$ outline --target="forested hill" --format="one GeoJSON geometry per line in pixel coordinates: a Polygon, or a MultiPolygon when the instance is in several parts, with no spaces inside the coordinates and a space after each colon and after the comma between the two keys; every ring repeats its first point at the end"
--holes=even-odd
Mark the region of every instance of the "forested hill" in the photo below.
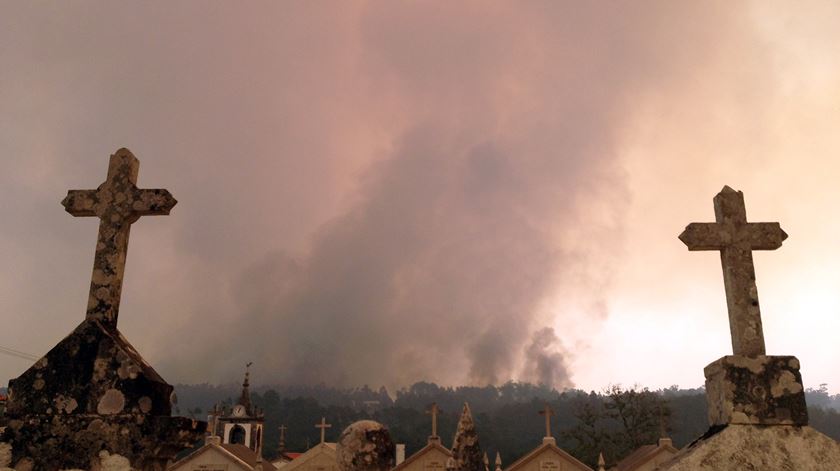
{"type": "MultiPolygon", "coordinates": [[[[279,436],[278,427],[282,424],[287,427],[287,450],[302,451],[318,442],[320,433],[314,426],[323,415],[332,426],[326,439],[334,441],[344,427],[357,420],[371,418],[387,425],[395,442],[406,444],[408,455],[425,445],[430,429],[430,417],[425,411],[435,401],[442,411],[439,420],[439,432],[446,446],[450,443],[463,403],[469,402],[477,425],[480,444],[491,458],[499,451],[506,465],[540,444],[545,431],[544,420],[538,413],[547,402],[554,410],[553,429],[557,444],[591,466],[601,450],[612,464],[642,444],[655,442],[664,426],[677,447],[684,446],[707,430],[705,395],[702,389],[681,390],[675,387],[656,391],[641,389],[630,390],[614,387],[600,393],[572,390],[561,392],[542,386],[512,382],[499,386],[473,387],[441,387],[432,383],[420,382],[396,392],[393,397],[383,388],[338,389],[325,386],[305,387],[283,386],[252,387],[252,399],[257,406],[266,411],[265,456],[274,456],[279,436]]],[[[214,403],[230,404],[240,395],[239,385],[214,386],[204,385],[176,385],[179,414],[204,419],[214,403]]],[[[818,390],[808,390],[807,395],[812,426],[835,439],[840,439],[840,395],[831,396],[824,387],[818,390]]]]}

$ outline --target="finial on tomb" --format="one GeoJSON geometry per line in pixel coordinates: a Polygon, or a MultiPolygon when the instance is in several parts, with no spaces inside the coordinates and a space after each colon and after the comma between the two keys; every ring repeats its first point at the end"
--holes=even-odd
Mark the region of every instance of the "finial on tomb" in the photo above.
{"type": "Polygon", "coordinates": [[[733,355],[726,356],[705,367],[707,401],[710,425],[741,424],[780,425],[807,425],[808,417],[798,360],[791,356],[767,356],[766,351],[752,256],[752,250],[776,250],[788,236],[777,222],[747,223],[743,193],[725,185],[713,199],[716,223],[690,223],[678,238],[691,250],[715,250],[720,252],[733,350],[733,355]]]}

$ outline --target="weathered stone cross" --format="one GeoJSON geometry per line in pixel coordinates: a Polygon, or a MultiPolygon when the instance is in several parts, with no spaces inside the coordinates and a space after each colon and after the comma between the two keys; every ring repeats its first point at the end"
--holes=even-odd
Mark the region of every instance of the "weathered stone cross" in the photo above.
{"type": "Polygon", "coordinates": [[[733,353],[740,356],[757,357],[766,353],[752,255],[752,250],[774,250],[779,248],[787,236],[778,223],[747,223],[743,193],[726,186],[713,198],[716,218],[716,223],[690,223],[679,237],[691,251],[704,250],[720,250],[729,318],[733,353]]]}
{"type": "Polygon", "coordinates": [[[146,215],[167,215],[177,202],[166,189],[138,189],[136,185],[139,169],[139,162],[128,149],[122,148],[110,157],[107,179],[95,190],[70,190],[62,203],[67,212],[75,216],[95,216],[101,219],[100,223],[86,317],[90,320],[98,320],[107,327],[116,328],[131,224],[146,215]]]}
{"type": "Polygon", "coordinates": [[[551,421],[550,417],[555,413],[547,403],[544,409],[539,412],[540,415],[544,415],[545,417],[546,434],[545,437],[552,437],[551,432],[551,425],[550,421],[551,421]]]}
{"type": "Polygon", "coordinates": [[[431,405],[429,410],[425,412],[431,415],[432,419],[432,437],[437,437],[437,417],[440,412],[440,410],[436,402],[431,405]]]}
{"type": "Polygon", "coordinates": [[[327,428],[331,428],[332,426],[331,424],[327,424],[325,420],[325,417],[322,417],[320,424],[316,424],[315,427],[320,429],[321,431],[321,444],[325,443],[325,432],[327,428]]]}

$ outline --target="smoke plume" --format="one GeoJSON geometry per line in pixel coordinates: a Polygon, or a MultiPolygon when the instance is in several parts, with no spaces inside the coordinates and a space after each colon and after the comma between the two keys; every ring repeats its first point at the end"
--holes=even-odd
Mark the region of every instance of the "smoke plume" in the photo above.
{"type": "Polygon", "coordinates": [[[573,386],[569,379],[570,375],[560,341],[553,328],[548,327],[535,331],[525,353],[526,363],[522,378],[535,384],[541,384],[560,389],[573,386]]]}
{"type": "Polygon", "coordinates": [[[96,222],[72,220],[57,205],[67,188],[92,188],[101,183],[108,154],[125,145],[142,161],[140,187],[168,187],[180,202],[169,218],[143,218],[132,230],[119,328],[170,382],[237,381],[246,362],[254,361],[254,382],[400,386],[416,381],[483,384],[525,379],[559,387],[572,386],[576,359],[567,353],[587,349],[589,334],[607,317],[612,277],[623,255],[632,182],[647,168],[626,166],[626,139],[647,102],[662,100],[681,110],[705,105],[690,99],[700,82],[713,97],[716,71],[738,64],[751,27],[744,9],[722,2],[466,2],[351,2],[337,7],[313,2],[209,6],[101,3],[95,11],[83,1],[49,6],[20,3],[0,17],[0,109],[15,110],[0,130],[1,154],[15,156],[0,177],[4,190],[2,218],[18,222],[3,229],[3,262],[15,268],[0,274],[2,308],[32,322],[15,348],[43,352],[83,318],[96,222]],[[61,287],[42,297],[40,286],[61,287]]]}
{"type": "Polygon", "coordinates": [[[628,103],[662,76],[678,81],[683,61],[665,38],[678,34],[693,44],[706,40],[708,31],[682,30],[677,23],[708,12],[678,12],[665,2],[648,11],[628,2],[609,9],[597,5],[541,3],[505,7],[482,3],[381,5],[360,12],[353,66],[365,76],[353,84],[369,90],[370,106],[349,120],[376,115],[388,131],[375,158],[363,167],[339,212],[313,232],[303,252],[278,251],[253,263],[231,286],[235,320],[201,357],[236,351],[243,338],[260,344],[216,359],[218,364],[241,362],[253,357],[272,376],[267,381],[343,384],[405,384],[419,379],[484,384],[524,378],[560,387],[572,386],[567,359],[554,346],[560,342],[551,325],[601,317],[599,308],[570,313],[581,306],[603,306],[612,259],[621,249],[622,212],[628,196],[617,157],[628,103]],[[545,305],[560,290],[571,293],[571,300],[545,305]]]}

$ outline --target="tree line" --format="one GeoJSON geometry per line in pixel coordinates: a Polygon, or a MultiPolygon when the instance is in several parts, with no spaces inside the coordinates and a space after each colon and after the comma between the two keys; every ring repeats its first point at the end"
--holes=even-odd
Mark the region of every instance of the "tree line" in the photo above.
{"type": "MultiPolygon", "coordinates": [[[[704,389],[680,389],[676,387],[653,391],[645,388],[623,388],[615,385],[597,393],[572,390],[560,392],[542,385],[512,382],[497,386],[474,387],[470,386],[443,387],[427,382],[418,382],[391,395],[384,388],[372,389],[368,387],[345,389],[324,386],[278,386],[254,388],[251,401],[265,412],[264,454],[268,457],[275,456],[279,440],[279,425],[286,425],[286,451],[304,451],[320,441],[320,432],[314,426],[324,416],[332,426],[326,439],[333,442],[345,427],[357,420],[372,419],[387,425],[395,442],[406,444],[408,456],[424,446],[431,431],[431,418],[426,412],[432,403],[437,403],[442,412],[438,417],[438,430],[446,446],[450,445],[463,402],[468,402],[473,412],[481,446],[492,460],[498,450],[506,466],[540,444],[545,433],[544,417],[538,414],[548,404],[553,411],[552,432],[559,446],[592,467],[601,451],[610,465],[642,445],[655,443],[663,435],[670,437],[678,448],[686,445],[706,432],[708,426],[704,389]]],[[[218,386],[204,385],[177,385],[179,413],[204,420],[215,403],[233,404],[240,393],[237,385],[218,386]]],[[[840,439],[840,395],[829,395],[825,384],[818,389],[807,391],[811,426],[835,439],[840,439]]]]}

